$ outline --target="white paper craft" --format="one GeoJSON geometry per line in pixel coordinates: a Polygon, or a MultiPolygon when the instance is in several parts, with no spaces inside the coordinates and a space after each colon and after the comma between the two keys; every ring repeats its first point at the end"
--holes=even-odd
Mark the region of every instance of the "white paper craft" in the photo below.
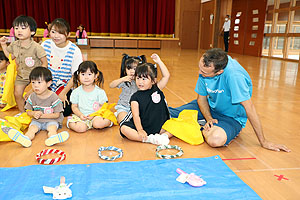
{"type": "Polygon", "coordinates": [[[60,185],[55,187],[56,188],[51,187],[43,186],[44,193],[52,193],[53,195],[53,199],[64,199],[71,198],[72,196],[72,192],[70,188],[70,186],[74,183],[71,183],[67,185],[65,183],[65,178],[63,175],[60,179],[60,185]]]}

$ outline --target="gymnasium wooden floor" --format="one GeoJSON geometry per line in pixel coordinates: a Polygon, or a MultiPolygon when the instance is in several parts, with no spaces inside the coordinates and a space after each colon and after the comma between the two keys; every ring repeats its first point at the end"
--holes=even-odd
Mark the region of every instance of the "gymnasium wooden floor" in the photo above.
{"type": "MultiPolygon", "coordinates": [[[[253,84],[253,101],[262,122],[266,138],[273,142],[285,144],[291,149],[291,153],[281,152],[275,152],[264,149],[260,146],[249,122],[238,137],[228,147],[212,148],[205,143],[197,146],[190,145],[176,138],[171,139],[170,144],[180,146],[184,151],[182,158],[199,158],[220,155],[226,164],[247,184],[263,199],[300,199],[300,193],[300,149],[299,145],[300,139],[300,116],[300,76],[298,70],[298,63],[271,59],[230,54],[233,58],[237,59],[248,72],[252,78],[253,84]]],[[[116,89],[109,89],[108,84],[119,76],[120,65],[122,52],[131,55],[140,55],[145,54],[150,62],[150,55],[154,52],[158,53],[170,71],[171,77],[167,86],[163,91],[167,99],[169,106],[176,107],[188,102],[196,98],[194,90],[198,75],[198,61],[204,51],[174,49],[162,50],[110,49],[91,49],[82,51],[85,57],[96,62],[99,68],[104,74],[105,82],[104,87],[110,103],[117,102],[120,91],[116,89]]],[[[125,155],[115,162],[125,161],[156,160],[155,153],[156,146],[147,144],[129,141],[120,137],[118,125],[102,130],[91,130],[84,134],[80,134],[70,131],[70,139],[53,147],[65,151],[67,155],[67,159],[59,164],[82,164],[107,162],[100,159],[97,153],[98,147],[112,145],[123,149],[125,155]]],[[[15,167],[38,164],[35,158],[35,154],[46,148],[44,141],[47,137],[45,132],[41,132],[34,138],[31,148],[24,148],[16,143],[10,142],[0,142],[0,167],[15,167]]],[[[0,114],[1,117],[18,113],[16,109],[0,114]]],[[[67,130],[64,120],[63,130],[67,130]]]]}

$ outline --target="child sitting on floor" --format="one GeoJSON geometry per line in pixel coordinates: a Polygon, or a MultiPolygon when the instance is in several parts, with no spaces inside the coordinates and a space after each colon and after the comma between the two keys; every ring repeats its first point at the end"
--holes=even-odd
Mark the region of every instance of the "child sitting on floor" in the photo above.
{"type": "Polygon", "coordinates": [[[120,78],[114,80],[109,84],[110,88],[121,88],[122,92],[119,97],[119,101],[115,107],[116,111],[117,109],[116,116],[119,124],[121,122],[130,110],[130,106],[129,102],[131,97],[138,89],[137,87],[134,78],[135,70],[138,64],[145,63],[146,59],[145,55],[137,56],[130,56],[126,54],[123,54],[122,62],[121,65],[121,69],[120,78]]]}
{"type": "Polygon", "coordinates": [[[67,127],[79,133],[85,132],[89,129],[95,128],[99,128],[99,129],[112,126],[113,122],[100,116],[92,116],[90,115],[99,110],[108,100],[107,96],[104,90],[99,87],[103,85],[104,80],[102,72],[98,70],[97,65],[92,61],[83,61],[79,66],[78,70],[74,74],[74,85],[76,86],[81,85],[72,92],[70,99],[72,104],[72,109],[73,113],[72,117],[68,119],[67,123],[67,127]]]}
{"type": "Polygon", "coordinates": [[[152,54],[151,58],[159,65],[162,74],[162,78],[157,82],[157,70],[156,65],[151,63],[147,63],[139,64],[136,69],[135,74],[135,81],[138,88],[138,91],[132,95],[130,100],[131,110],[125,118],[130,119],[127,121],[123,120],[120,125],[121,136],[127,138],[131,140],[155,144],[158,145],[166,145],[169,143],[169,139],[172,135],[163,129],[162,128],[163,125],[170,117],[167,105],[164,94],[161,90],[165,87],[169,79],[170,75],[168,69],[157,54],[152,54]]]}
{"type": "Polygon", "coordinates": [[[50,70],[44,67],[36,67],[30,72],[29,79],[31,83],[33,92],[26,101],[25,109],[27,110],[27,114],[32,117],[32,121],[25,135],[23,135],[17,131],[12,131],[8,132],[8,135],[11,139],[25,147],[30,147],[35,136],[40,130],[48,130],[48,139],[45,140],[45,144],[49,146],[66,141],[69,137],[69,133],[65,131],[57,134],[57,129],[62,126],[63,118],[63,107],[62,103],[57,94],[48,89],[52,83],[52,76],[50,70]]]}

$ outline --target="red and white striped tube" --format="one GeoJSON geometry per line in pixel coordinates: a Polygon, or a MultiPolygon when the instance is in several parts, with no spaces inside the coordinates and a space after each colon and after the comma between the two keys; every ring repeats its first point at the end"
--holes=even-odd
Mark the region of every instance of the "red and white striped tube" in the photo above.
{"type": "Polygon", "coordinates": [[[65,152],[61,151],[62,150],[52,149],[46,149],[42,151],[36,155],[36,157],[37,161],[41,164],[52,164],[65,160],[66,156],[65,152]],[[49,154],[52,154],[50,153],[54,153],[62,156],[56,158],[50,159],[42,159],[41,156],[49,154]]]}

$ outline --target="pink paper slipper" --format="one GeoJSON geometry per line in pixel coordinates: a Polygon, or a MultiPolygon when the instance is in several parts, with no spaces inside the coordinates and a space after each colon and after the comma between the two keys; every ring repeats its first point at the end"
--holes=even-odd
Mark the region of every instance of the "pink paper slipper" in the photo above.
{"type": "Polygon", "coordinates": [[[201,178],[199,178],[201,177],[194,174],[195,173],[188,174],[182,170],[178,168],[177,168],[176,172],[180,174],[180,176],[176,179],[181,179],[176,181],[178,181],[183,183],[188,182],[191,186],[195,187],[199,187],[204,185],[207,183],[201,178]]]}

